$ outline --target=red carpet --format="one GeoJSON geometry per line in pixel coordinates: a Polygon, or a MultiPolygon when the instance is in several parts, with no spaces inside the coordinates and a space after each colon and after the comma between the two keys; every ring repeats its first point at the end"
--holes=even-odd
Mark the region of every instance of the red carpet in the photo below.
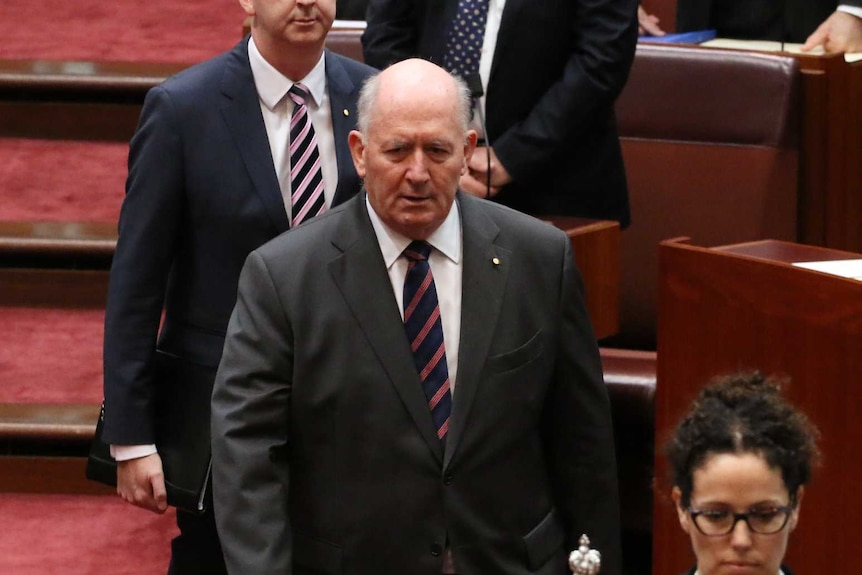
{"type": "Polygon", "coordinates": [[[117,222],[123,197],[126,171],[127,144],[40,141],[16,139],[0,139],[0,221],[84,221],[117,222]]]}
{"type": "Polygon", "coordinates": [[[175,512],[171,507],[165,515],[158,515],[136,508],[113,496],[0,494],[0,516],[3,524],[0,528],[0,573],[11,575],[156,575],[165,573],[169,560],[170,539],[176,535],[175,512]]]}
{"type": "MultiPolygon", "coordinates": [[[[4,0],[0,5],[0,59],[29,59],[168,62],[195,63],[228,49],[240,39],[245,14],[236,0],[190,0],[168,3],[127,0],[100,1],[92,0],[4,0]]],[[[51,220],[116,221],[122,199],[126,168],[127,145],[33,141],[0,139],[0,220],[51,220]]]]}
{"type": "Polygon", "coordinates": [[[4,0],[0,5],[0,59],[44,59],[67,60],[193,62],[201,61],[233,46],[240,38],[245,15],[237,0],[183,0],[179,2],[167,2],[132,0],[4,0]]]}
{"type": "Polygon", "coordinates": [[[4,326],[0,339],[0,403],[100,403],[102,399],[102,351],[104,310],[66,310],[31,308],[0,308],[0,325],[4,326]]]}

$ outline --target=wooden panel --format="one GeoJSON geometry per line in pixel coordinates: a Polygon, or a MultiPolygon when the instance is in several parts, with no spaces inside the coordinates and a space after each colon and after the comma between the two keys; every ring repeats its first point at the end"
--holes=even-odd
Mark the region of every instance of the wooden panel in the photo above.
{"type": "Polygon", "coordinates": [[[50,457],[4,456],[0,458],[0,493],[42,493],[107,495],[115,493],[115,489],[89,480],[85,478],[86,459],[82,457],[50,457]]]}
{"type": "MultiPolygon", "coordinates": [[[[834,553],[834,549],[851,549],[862,537],[862,524],[855,520],[855,512],[862,508],[862,460],[856,455],[862,440],[862,398],[857,388],[862,361],[858,343],[862,340],[862,283],[789,266],[784,260],[841,258],[849,254],[786,243],[770,242],[717,249],[706,249],[666,241],[660,248],[660,313],[656,403],[656,430],[657,452],[702,385],[713,375],[745,369],[758,369],[764,373],[788,375],[792,380],[787,396],[807,413],[820,430],[824,462],[806,491],[800,522],[791,539],[787,563],[800,573],[832,573],[855,572],[858,562],[852,554],[834,553]]],[[[682,532],[668,497],[667,467],[663,457],[657,456],[656,465],[659,481],[655,502],[653,573],[680,573],[694,562],[689,539],[682,532]]]]}
{"type": "Polygon", "coordinates": [[[583,278],[587,309],[590,316],[597,340],[617,333],[619,326],[620,230],[618,222],[604,221],[562,216],[543,216],[542,219],[565,231],[571,240],[575,261],[583,278]]]}
{"type": "Polygon", "coordinates": [[[11,306],[35,306],[85,308],[104,308],[107,296],[108,271],[79,270],[0,269],[0,305],[11,306]]]}
{"type": "Polygon", "coordinates": [[[100,405],[80,404],[0,404],[0,438],[13,440],[61,442],[65,445],[75,444],[88,445],[92,440],[100,410],[100,405]]]}

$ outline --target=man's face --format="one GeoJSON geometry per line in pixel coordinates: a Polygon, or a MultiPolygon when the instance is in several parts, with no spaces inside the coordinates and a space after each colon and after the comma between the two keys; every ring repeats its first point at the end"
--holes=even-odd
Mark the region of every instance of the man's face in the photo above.
{"type": "MultiPolygon", "coordinates": [[[[448,75],[438,69],[440,73],[430,69],[431,76],[423,80],[381,77],[381,84],[371,112],[366,137],[355,131],[350,134],[351,150],[358,174],[364,179],[370,203],[381,219],[394,230],[412,239],[425,239],[445,220],[453,203],[460,176],[466,171],[467,161],[475,146],[476,132],[465,132],[459,117],[455,89],[448,75]]],[[[420,68],[432,65],[425,63],[420,68]]]]}
{"type": "Polygon", "coordinates": [[[322,44],[331,26],[335,16],[335,0],[239,0],[247,14],[255,17],[254,28],[256,43],[259,35],[264,37],[260,41],[285,42],[293,44],[322,44]]]}

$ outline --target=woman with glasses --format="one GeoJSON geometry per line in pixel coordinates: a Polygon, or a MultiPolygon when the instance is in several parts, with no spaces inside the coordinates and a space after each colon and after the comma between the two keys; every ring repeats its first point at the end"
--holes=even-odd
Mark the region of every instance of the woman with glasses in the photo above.
{"type": "Polygon", "coordinates": [[[781,382],[751,372],[716,378],[705,387],[678,426],[666,449],[673,480],[672,496],[682,529],[690,536],[697,563],[686,575],[793,575],[789,568],[782,564],[790,533],[798,522],[801,500],[818,454],[816,443],[817,431],[805,416],[788,403],[781,395],[781,382]]]}

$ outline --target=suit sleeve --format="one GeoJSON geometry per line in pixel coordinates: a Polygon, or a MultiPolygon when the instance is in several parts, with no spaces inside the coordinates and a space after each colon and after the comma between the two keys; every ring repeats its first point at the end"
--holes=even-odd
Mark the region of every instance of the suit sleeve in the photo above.
{"type": "Polygon", "coordinates": [[[362,38],[364,59],[366,64],[381,70],[393,63],[418,55],[418,21],[416,0],[369,0],[366,15],[367,26],[362,38]]]}
{"type": "Polygon", "coordinates": [[[233,575],[291,574],[292,539],[287,507],[289,477],[287,459],[290,393],[292,378],[292,352],[291,331],[271,277],[262,258],[254,251],[247,260],[240,277],[237,303],[230,320],[222,359],[213,389],[211,429],[213,459],[212,472],[215,516],[228,571],[233,575]]]}
{"type": "MultiPolygon", "coordinates": [[[[491,142],[500,161],[514,179],[524,181],[534,171],[554,161],[561,161],[557,154],[565,142],[580,137],[600,119],[605,121],[626,81],[633,61],[637,39],[637,0],[578,0],[570,32],[576,41],[557,79],[538,100],[528,115],[508,128],[491,142]]],[[[499,97],[505,86],[494,86],[492,77],[488,98],[499,97]]],[[[531,24],[521,22],[516,28],[519,34],[531,24]]],[[[540,30],[534,30],[532,34],[541,34],[540,30]]],[[[505,61],[494,65],[505,66],[505,61]]]]}
{"type": "Polygon", "coordinates": [[[130,143],[129,166],[125,197],[120,215],[118,244],[113,258],[106,310],[104,347],[105,439],[114,444],[154,444],[152,406],[156,341],[169,273],[177,249],[183,211],[184,177],[182,144],[177,115],[169,94],[161,87],[156,87],[147,94],[137,130],[130,143]]]}
{"type": "Polygon", "coordinates": [[[581,278],[574,265],[570,246],[566,239],[560,299],[561,320],[554,380],[548,400],[543,430],[557,504],[567,527],[566,548],[571,551],[578,547],[577,540],[583,533],[589,536],[592,547],[602,552],[602,575],[620,575],[622,568],[617,473],[610,405],[603,377],[598,349],[584,303],[581,278]]]}

